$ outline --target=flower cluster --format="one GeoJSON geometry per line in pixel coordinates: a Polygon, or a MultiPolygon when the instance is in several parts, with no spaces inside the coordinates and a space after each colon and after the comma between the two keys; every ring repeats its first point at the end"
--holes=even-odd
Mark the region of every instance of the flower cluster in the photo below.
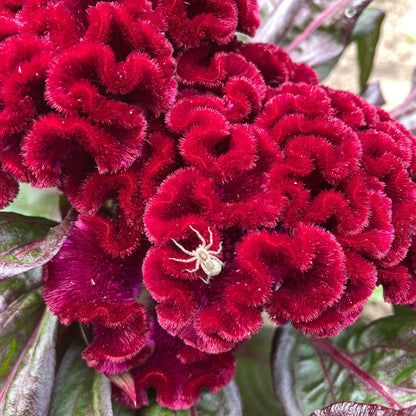
{"type": "Polygon", "coordinates": [[[88,365],[108,375],[129,371],[136,387],[136,403],[115,385],[112,394],[125,405],[138,407],[148,402],[147,388],[155,388],[159,404],[175,409],[191,407],[198,400],[201,387],[217,392],[232,379],[235,363],[231,351],[261,328],[265,310],[278,326],[290,322],[295,328],[320,336],[333,336],[356,320],[376,285],[383,285],[386,301],[407,305],[416,301],[416,279],[414,261],[416,246],[416,143],[412,135],[380,109],[351,94],[319,86],[315,72],[305,65],[293,63],[284,50],[270,44],[242,43],[234,36],[237,30],[252,36],[261,21],[255,0],[122,0],[116,2],[68,0],[18,0],[0,5],[0,208],[8,204],[17,194],[19,181],[38,187],[57,186],[79,213],[77,222],[58,255],[45,266],[43,294],[48,307],[66,325],[77,322],[91,327],[92,339],[82,354],[88,365]]]}

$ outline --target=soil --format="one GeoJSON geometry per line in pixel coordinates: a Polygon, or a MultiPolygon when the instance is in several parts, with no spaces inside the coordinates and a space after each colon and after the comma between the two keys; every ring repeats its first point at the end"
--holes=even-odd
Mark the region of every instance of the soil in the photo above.
{"type": "MultiPolygon", "coordinates": [[[[379,81],[386,103],[384,107],[388,111],[401,104],[409,92],[413,71],[416,67],[416,0],[374,0],[369,6],[385,11],[386,15],[382,26],[382,30],[374,63],[373,71],[369,82],[379,81]]],[[[348,90],[358,94],[358,70],[355,45],[351,45],[345,52],[338,64],[324,83],[334,88],[348,90]]]]}

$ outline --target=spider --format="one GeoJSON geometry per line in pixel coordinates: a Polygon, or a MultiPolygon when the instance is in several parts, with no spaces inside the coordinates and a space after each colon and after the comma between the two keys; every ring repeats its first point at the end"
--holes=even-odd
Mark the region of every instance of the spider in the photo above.
{"type": "Polygon", "coordinates": [[[211,277],[218,275],[222,270],[224,263],[214,255],[218,255],[222,251],[222,246],[221,242],[218,251],[209,250],[213,243],[213,236],[209,226],[208,229],[210,239],[208,244],[199,232],[191,226],[189,226],[195,233],[202,243],[195,250],[191,251],[186,250],[184,247],[172,238],[173,243],[183,252],[192,257],[188,259],[168,258],[172,260],[185,263],[197,262],[193,270],[188,269],[182,270],[191,273],[195,272],[201,268],[207,276],[207,278],[199,277],[204,283],[209,284],[211,277]]]}

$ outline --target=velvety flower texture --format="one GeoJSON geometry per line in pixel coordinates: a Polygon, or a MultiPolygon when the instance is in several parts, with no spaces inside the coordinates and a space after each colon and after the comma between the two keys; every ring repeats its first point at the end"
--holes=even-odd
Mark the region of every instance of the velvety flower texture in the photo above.
{"type": "Polygon", "coordinates": [[[130,255],[124,257],[122,262],[115,262],[112,256],[104,252],[98,243],[99,234],[81,217],[77,222],[71,234],[58,254],[45,268],[43,295],[51,311],[59,317],[62,323],[67,325],[75,321],[85,324],[91,324],[94,332],[94,340],[82,354],[88,364],[100,371],[110,373],[129,370],[129,360],[139,354],[146,343],[149,332],[148,316],[144,306],[135,300],[140,296],[142,278],[141,263],[147,248],[146,243],[130,255]]]}
{"type": "Polygon", "coordinates": [[[229,1],[215,0],[155,0],[160,12],[167,18],[169,35],[177,46],[198,46],[202,40],[209,40],[213,41],[217,44],[224,44],[233,39],[236,30],[240,31],[249,35],[253,36],[260,23],[261,19],[259,9],[256,0],[233,0],[229,1]]]}
{"type": "Polygon", "coordinates": [[[157,402],[172,409],[188,408],[198,401],[201,388],[216,392],[231,380],[236,364],[231,352],[261,328],[265,311],[278,326],[289,322],[297,329],[320,336],[333,336],[356,320],[376,285],[383,285],[386,301],[408,305],[416,301],[415,257],[416,235],[415,138],[384,112],[352,94],[319,86],[315,72],[306,65],[293,63],[285,51],[273,45],[237,41],[236,30],[252,36],[261,21],[255,0],[126,0],[113,2],[89,0],[18,0],[0,3],[0,209],[17,195],[19,182],[27,182],[36,187],[57,186],[80,214],[70,236],[56,257],[45,266],[43,294],[48,307],[66,326],[74,322],[90,327],[89,344],[82,354],[88,365],[108,375],[129,371],[134,381],[136,401],[114,384],[113,396],[128,406],[139,407],[148,403],[147,389],[155,389],[157,402]]]}
{"type": "MultiPolygon", "coordinates": [[[[131,372],[135,385],[137,401],[135,406],[139,407],[148,403],[147,389],[154,387],[157,392],[157,400],[161,405],[176,409],[188,408],[199,400],[200,393],[202,388],[207,388],[214,393],[231,381],[235,370],[235,358],[229,353],[210,355],[185,345],[180,339],[171,336],[155,322],[153,322],[150,339],[155,348],[151,357],[141,365],[137,365],[131,372]]],[[[131,399],[115,386],[113,391],[117,399],[128,406],[134,407],[131,399]]]]}
{"type": "MultiPolygon", "coordinates": [[[[8,36],[0,45],[0,104],[2,109],[0,124],[0,139],[3,144],[0,155],[3,168],[18,179],[39,187],[56,186],[62,189],[71,202],[79,193],[84,180],[91,174],[115,174],[130,167],[141,157],[148,117],[157,116],[169,107],[175,98],[176,86],[174,75],[175,62],[172,57],[173,49],[161,30],[164,25],[162,17],[153,13],[150,3],[144,0],[139,2],[113,3],[86,3],[64,1],[46,2],[23,2],[15,16],[15,21],[19,23],[19,33],[15,36],[8,36]]],[[[89,206],[83,213],[92,210],[89,206]]]]}

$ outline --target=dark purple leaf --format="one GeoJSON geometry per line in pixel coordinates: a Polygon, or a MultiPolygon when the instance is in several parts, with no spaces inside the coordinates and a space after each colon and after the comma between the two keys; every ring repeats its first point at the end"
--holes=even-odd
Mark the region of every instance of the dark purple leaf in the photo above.
{"type": "Polygon", "coordinates": [[[263,42],[281,45],[285,37],[292,27],[296,18],[301,10],[301,6],[304,4],[304,0],[284,0],[279,2],[273,11],[269,6],[268,10],[268,14],[263,21],[261,26],[256,33],[255,37],[253,38],[253,42],[263,42]]]}
{"type": "Polygon", "coordinates": [[[332,0],[314,1],[300,0],[281,0],[274,11],[266,18],[253,40],[257,42],[269,42],[286,48],[295,62],[303,62],[315,67],[323,65],[341,54],[349,42],[356,22],[362,12],[372,0],[332,0]]]}
{"type": "Polygon", "coordinates": [[[378,405],[366,404],[351,402],[340,402],[329,406],[321,410],[318,410],[309,416],[416,416],[416,406],[411,406],[413,407],[397,410],[391,409],[378,405]]]}
{"type": "MultiPolygon", "coordinates": [[[[8,373],[0,395],[0,414],[3,416],[34,416],[47,415],[54,381],[55,363],[55,345],[58,326],[58,319],[52,315],[49,311],[45,310],[41,320],[39,321],[13,366],[8,373]]],[[[24,298],[26,300],[36,293],[32,292],[28,296],[24,298]]],[[[3,328],[1,336],[5,336],[5,331],[3,328]]]]}
{"type": "Polygon", "coordinates": [[[109,379],[102,374],[87,366],[81,355],[84,346],[73,345],[66,351],[58,370],[50,408],[49,416],[74,416],[83,415],[106,416],[113,416],[111,397],[111,385],[109,379]]]}
{"type": "Polygon", "coordinates": [[[373,82],[375,83],[368,84],[364,91],[361,95],[362,98],[371,104],[377,106],[381,107],[385,104],[385,100],[382,93],[379,82],[373,82]]]}
{"type": "Polygon", "coordinates": [[[321,65],[335,57],[341,54],[349,42],[356,22],[362,12],[372,0],[348,0],[328,1],[320,2],[321,9],[317,13],[315,8],[309,6],[311,15],[307,20],[304,16],[302,22],[307,22],[314,19],[306,28],[303,28],[303,33],[294,39],[286,48],[296,62],[304,62],[314,67],[321,65]]]}
{"type": "MultiPolygon", "coordinates": [[[[43,298],[38,293],[33,292],[21,297],[14,298],[13,293],[7,289],[6,296],[0,297],[2,304],[2,309],[0,315],[0,390],[7,380],[7,376],[18,359],[20,354],[25,347],[44,310],[43,298]]],[[[15,280],[10,278],[7,282],[15,280]]],[[[6,283],[2,282],[1,286],[6,283]]]]}
{"type": "Polygon", "coordinates": [[[39,267],[13,277],[14,278],[7,279],[0,281],[0,313],[2,313],[8,306],[22,295],[35,289],[41,286],[42,274],[42,269],[43,268],[39,267]]]}
{"type": "Polygon", "coordinates": [[[17,214],[5,212],[0,213],[0,279],[14,276],[32,269],[43,265],[56,255],[69,234],[76,218],[76,211],[71,210],[62,223],[58,225],[53,222],[43,218],[33,217],[27,217],[17,214]]]}
{"type": "Polygon", "coordinates": [[[334,402],[349,401],[378,404],[392,408],[408,407],[416,405],[416,379],[413,372],[416,367],[416,338],[414,334],[416,327],[416,313],[407,308],[397,311],[396,315],[384,318],[365,326],[356,325],[346,329],[339,336],[332,339],[321,339],[305,336],[288,326],[278,329],[275,337],[272,358],[272,366],[275,391],[287,415],[294,416],[305,416],[334,402]]]}
{"type": "Polygon", "coordinates": [[[395,109],[390,112],[391,116],[395,118],[407,128],[415,134],[416,132],[416,69],[412,73],[411,91],[402,104],[395,109]]]}

